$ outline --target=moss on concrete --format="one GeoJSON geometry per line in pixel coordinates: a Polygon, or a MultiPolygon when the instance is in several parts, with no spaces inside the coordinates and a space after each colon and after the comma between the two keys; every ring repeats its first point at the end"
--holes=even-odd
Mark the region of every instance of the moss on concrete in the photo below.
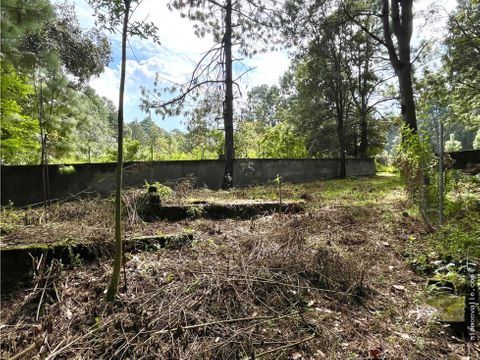
{"type": "MultiPolygon", "coordinates": [[[[81,265],[81,263],[94,261],[99,257],[113,254],[114,250],[114,244],[109,242],[99,243],[88,242],[86,243],[76,243],[69,240],[50,244],[37,244],[11,245],[0,248],[1,266],[1,287],[2,293],[7,293],[16,288],[20,288],[31,281],[34,269],[34,259],[43,255],[47,257],[47,263],[55,259],[62,261],[62,263],[76,266],[81,265]]],[[[172,249],[177,249],[190,245],[193,239],[193,234],[169,234],[165,235],[145,236],[134,237],[126,240],[125,245],[126,252],[153,251],[161,248],[172,249]]]]}

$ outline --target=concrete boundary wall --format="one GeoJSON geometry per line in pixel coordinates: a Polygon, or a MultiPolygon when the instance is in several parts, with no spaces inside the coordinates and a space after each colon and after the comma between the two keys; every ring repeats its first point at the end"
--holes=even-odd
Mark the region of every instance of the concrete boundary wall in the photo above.
{"type": "MultiPolygon", "coordinates": [[[[264,184],[273,180],[278,174],[287,182],[298,183],[338,177],[340,163],[338,159],[236,159],[234,165],[234,186],[242,187],[258,184],[264,184]]],[[[197,186],[205,186],[212,189],[218,189],[221,185],[224,168],[224,160],[190,160],[182,161],[125,162],[124,181],[124,187],[141,186],[147,181],[151,183],[157,181],[172,186],[178,179],[191,174],[196,178],[197,186]]],[[[114,189],[115,179],[114,175],[116,163],[97,163],[95,164],[74,164],[74,173],[66,174],[59,170],[62,165],[49,165],[50,190],[52,199],[64,199],[77,194],[86,195],[90,194],[109,195],[114,189]]],[[[38,165],[28,165],[24,166],[1,166],[1,200],[2,206],[11,202],[17,206],[23,206],[43,201],[42,180],[42,167],[38,165]]],[[[360,176],[373,175],[375,171],[374,161],[370,159],[349,159],[346,164],[347,176],[360,176]]]]}

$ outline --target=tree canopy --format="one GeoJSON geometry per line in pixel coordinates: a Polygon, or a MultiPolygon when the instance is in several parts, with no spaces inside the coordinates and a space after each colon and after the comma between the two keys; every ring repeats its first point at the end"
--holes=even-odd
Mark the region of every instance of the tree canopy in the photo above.
{"type": "MultiPolygon", "coordinates": [[[[171,1],[165,9],[179,13],[193,23],[193,30],[198,36],[211,39],[212,45],[193,69],[190,79],[167,87],[160,77],[151,80],[158,85],[152,92],[145,87],[141,106],[167,117],[183,117],[185,128],[168,132],[149,114],[126,120],[124,134],[127,160],[204,159],[219,159],[229,150],[229,157],[367,157],[386,152],[391,155],[398,131],[398,114],[414,128],[417,121],[419,130],[436,146],[439,120],[445,125],[444,143],[452,133],[463,149],[477,148],[480,135],[479,63],[478,0],[459,0],[456,9],[448,15],[440,54],[428,53],[430,48],[422,43],[411,46],[410,19],[421,14],[411,13],[412,1],[304,1],[290,0],[282,4],[271,1],[239,1],[201,1],[171,1]],[[289,48],[291,67],[275,85],[257,84],[247,89],[240,76],[250,70],[244,59],[282,46],[289,48]],[[226,82],[226,11],[231,5],[231,79],[226,82]],[[226,103],[227,83],[231,85],[231,95],[226,103]],[[410,64],[407,75],[401,63],[410,64]],[[412,111],[410,99],[414,100],[414,118],[412,111]],[[395,103],[400,103],[400,112],[395,110],[395,103]],[[421,47],[423,58],[414,47],[421,47]]],[[[21,164],[114,161],[116,152],[117,108],[111,101],[98,95],[89,85],[90,80],[100,74],[111,59],[111,46],[107,34],[119,30],[121,22],[117,14],[124,4],[120,1],[91,1],[96,9],[97,28],[84,29],[76,16],[75,7],[68,3],[54,4],[47,0],[35,1],[6,0],[2,2],[1,150],[3,164],[21,164]],[[108,4],[113,11],[103,11],[108,4]]],[[[128,26],[128,32],[144,41],[149,35],[155,44],[160,42],[152,22],[131,21],[128,26]]]]}

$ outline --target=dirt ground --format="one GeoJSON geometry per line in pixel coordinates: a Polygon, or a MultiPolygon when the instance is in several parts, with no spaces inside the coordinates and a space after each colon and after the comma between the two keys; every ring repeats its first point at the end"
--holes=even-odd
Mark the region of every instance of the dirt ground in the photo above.
{"type": "MultiPolygon", "coordinates": [[[[435,309],[425,303],[426,279],[412,271],[407,258],[409,238],[422,238],[428,230],[409,211],[408,202],[397,177],[376,177],[284,186],[282,196],[286,199],[304,199],[307,205],[304,213],[257,216],[249,220],[213,220],[199,219],[176,222],[130,223],[125,225],[125,236],[181,232],[194,233],[192,246],[179,250],[162,250],[128,255],[125,268],[127,288],[122,279],[118,300],[115,304],[106,304],[104,295],[111,272],[111,260],[103,257],[96,263],[67,266],[55,262],[40,269],[31,287],[3,297],[0,341],[2,359],[16,355],[31,359],[415,359],[479,359],[480,344],[465,343],[436,321],[435,309]]],[[[2,246],[30,243],[64,241],[113,241],[112,224],[112,204],[110,200],[84,200],[51,206],[47,212],[41,209],[13,210],[4,217],[2,246]]],[[[275,185],[224,192],[193,190],[185,194],[189,199],[230,200],[253,199],[277,199],[278,191],[275,185]]]]}

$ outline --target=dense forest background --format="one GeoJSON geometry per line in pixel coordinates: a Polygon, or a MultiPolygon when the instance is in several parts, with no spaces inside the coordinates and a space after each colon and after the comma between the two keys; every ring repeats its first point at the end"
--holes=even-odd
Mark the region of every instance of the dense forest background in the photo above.
{"type": "MultiPolygon", "coordinates": [[[[343,153],[348,157],[376,157],[380,164],[391,165],[399,140],[401,123],[398,108],[398,91],[385,49],[364,31],[375,33],[382,30],[367,16],[357,17],[354,23],[336,2],[291,2],[285,8],[283,22],[274,23],[275,35],[267,34],[275,46],[289,48],[292,62],[288,71],[280,77],[279,85],[264,85],[252,87],[242,98],[239,90],[234,93],[234,145],[236,158],[269,158],[338,157],[343,153]],[[316,16],[301,17],[303,11],[316,5],[316,16]]],[[[83,29],[75,13],[74,5],[69,3],[53,3],[47,0],[3,0],[1,6],[2,17],[1,24],[1,164],[78,163],[116,161],[117,109],[111,101],[98,95],[88,84],[90,79],[101,74],[111,59],[111,47],[108,34],[95,29],[83,29]]],[[[447,151],[480,149],[480,57],[478,0],[460,0],[454,13],[446,15],[440,8],[419,16],[426,26],[440,16],[447,16],[447,35],[439,45],[424,40],[414,45],[414,89],[420,133],[436,147],[439,121],[445,124],[444,139],[447,151]]],[[[126,119],[124,149],[126,161],[138,160],[216,159],[224,155],[224,137],[221,118],[223,101],[210,89],[194,96],[195,107],[188,111],[177,110],[176,114],[184,117],[185,130],[166,131],[146,111],[144,119],[126,119]]],[[[145,103],[152,99],[146,93],[145,103]]]]}

